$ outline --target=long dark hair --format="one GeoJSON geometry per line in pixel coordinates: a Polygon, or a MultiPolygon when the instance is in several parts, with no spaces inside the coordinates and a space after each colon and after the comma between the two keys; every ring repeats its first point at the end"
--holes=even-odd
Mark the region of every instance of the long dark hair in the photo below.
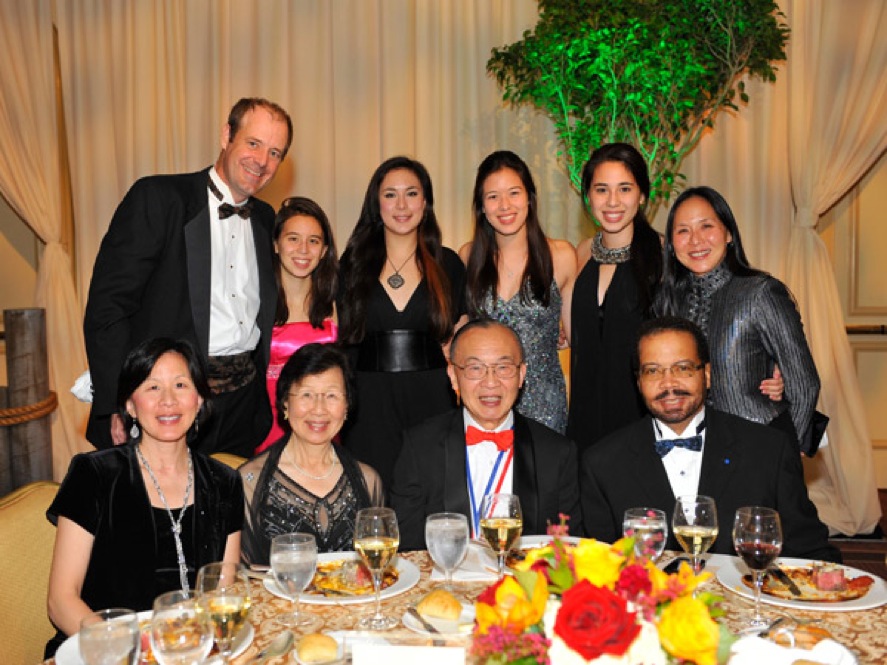
{"type": "MultiPolygon", "coordinates": [[[[651,226],[641,204],[633,220],[633,231],[630,251],[632,268],[639,291],[640,303],[645,312],[651,307],[663,270],[662,245],[659,235],[651,226]]],[[[601,146],[592,152],[582,171],[581,187],[586,207],[590,211],[589,197],[588,193],[593,183],[594,173],[597,167],[606,162],[616,162],[621,164],[630,172],[647,202],[650,196],[650,180],[647,165],[641,153],[632,145],[625,143],[609,143],[601,146]]]]}
{"type": "MultiPolygon", "coordinates": [[[[338,284],[338,263],[336,247],[329,219],[321,207],[311,199],[303,197],[291,197],[284,200],[276,216],[273,231],[273,240],[278,242],[286,222],[291,218],[299,215],[309,217],[317,221],[322,231],[323,240],[326,250],[310,278],[311,283],[309,295],[309,321],[314,328],[322,328],[324,320],[332,315],[338,284]]],[[[282,264],[279,254],[275,253],[275,276],[278,288],[278,297],[274,325],[284,325],[289,318],[289,311],[282,279],[282,264]]]]}
{"type": "Polygon", "coordinates": [[[668,214],[665,236],[665,252],[666,256],[661,285],[655,308],[658,315],[677,315],[680,307],[678,285],[691,274],[691,271],[680,263],[675,254],[673,240],[674,222],[677,211],[684,202],[694,197],[702,199],[709,203],[718,219],[730,233],[732,240],[727,244],[726,253],[723,262],[731,273],[738,276],[767,275],[765,272],[751,267],[744,251],[738,226],[731,209],[722,195],[711,187],[697,186],[685,190],[676,199],[668,214]]]}
{"type": "Polygon", "coordinates": [[[519,291],[521,300],[526,303],[531,297],[547,307],[549,303],[551,283],[553,279],[553,261],[548,242],[541,228],[538,217],[536,187],[528,166],[518,155],[510,151],[496,151],[487,156],[478,167],[473,191],[472,206],[475,222],[474,236],[471,244],[467,270],[467,302],[472,315],[476,315],[482,311],[483,302],[488,294],[495,300],[499,280],[498,265],[499,251],[494,229],[484,213],[483,186],[488,177],[505,169],[510,169],[518,175],[528,196],[528,208],[525,226],[527,231],[528,253],[519,291]]]}
{"type": "Polygon", "coordinates": [[[434,211],[434,198],[431,180],[427,170],[421,163],[406,156],[396,156],[386,160],[374,172],[367,188],[360,215],[341,259],[341,306],[339,310],[340,339],[347,344],[359,343],[365,335],[366,313],[370,292],[378,280],[386,259],[383,221],[381,216],[379,197],[382,182],[389,172],[400,169],[411,171],[419,181],[425,201],[425,210],[417,231],[417,261],[419,269],[425,280],[429,294],[430,334],[441,343],[452,335],[455,304],[450,302],[448,277],[442,266],[443,257],[441,233],[434,211]]]}
{"type": "MultiPolygon", "coordinates": [[[[211,411],[211,393],[202,359],[189,341],[159,337],[143,341],[131,350],[124,361],[118,378],[117,401],[118,412],[123,420],[126,433],[130,431],[134,422],[126,407],[127,402],[143,382],[147,380],[160,357],[171,352],[180,355],[186,362],[191,379],[199,396],[203,399],[203,403],[196,416],[195,423],[199,426],[209,419],[211,411]]],[[[193,427],[189,429],[187,442],[189,446],[195,444],[197,429],[193,427]]]]}

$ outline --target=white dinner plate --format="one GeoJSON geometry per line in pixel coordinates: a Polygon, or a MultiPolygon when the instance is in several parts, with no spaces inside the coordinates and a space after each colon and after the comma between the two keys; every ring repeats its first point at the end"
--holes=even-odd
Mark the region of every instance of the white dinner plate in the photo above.
{"type": "MultiPolygon", "coordinates": [[[[55,656],[55,661],[56,665],[85,665],[80,655],[79,646],[79,634],[75,634],[67,639],[58,649],[55,656]]],[[[245,652],[253,641],[255,633],[251,623],[248,622],[245,627],[236,638],[232,654],[232,658],[240,655],[245,652]]],[[[141,611],[137,615],[140,624],[151,620],[152,615],[152,611],[141,611]]],[[[144,636],[145,626],[142,628],[144,636]]]]}
{"type": "MultiPolygon", "coordinates": [[[[398,556],[396,566],[398,573],[398,579],[396,583],[381,591],[380,597],[383,600],[403,593],[419,583],[420,573],[416,565],[398,556]]],[[[300,604],[331,605],[338,605],[361,604],[375,601],[375,593],[370,593],[360,596],[326,596],[303,594],[300,598],[300,604]]],[[[347,552],[322,553],[318,555],[318,563],[359,558],[355,551],[347,552]]],[[[264,582],[265,588],[274,595],[288,600],[288,597],[280,591],[270,571],[264,582]]]]}
{"type": "MultiPolygon", "coordinates": [[[[439,633],[448,636],[467,635],[472,632],[474,626],[475,614],[475,608],[473,604],[465,603],[460,603],[462,607],[462,611],[459,617],[456,621],[450,621],[442,619],[430,617],[425,617],[426,621],[439,631],[439,633]]],[[[402,617],[403,625],[410,630],[419,634],[433,637],[435,635],[426,630],[415,616],[406,611],[402,617]]]]}
{"type": "MultiPolygon", "coordinates": [[[[830,612],[863,610],[878,607],[887,603],[887,583],[879,577],[861,570],[847,566],[842,566],[847,578],[854,578],[860,575],[867,575],[874,579],[874,583],[865,596],[853,600],[834,602],[819,602],[783,599],[761,593],[761,602],[775,606],[812,611],[830,612]]],[[[742,578],[749,571],[739,557],[725,556],[718,559],[719,566],[716,575],[719,582],[728,590],[746,598],[754,599],[754,591],[742,583],[742,578]]],[[[798,567],[808,565],[811,560],[794,558],[779,558],[777,564],[798,567]]]]}
{"type": "MultiPolygon", "coordinates": [[[[554,541],[554,537],[549,535],[530,535],[521,537],[518,542],[517,549],[527,549],[541,547],[549,544],[554,541]]],[[[564,536],[559,539],[567,544],[576,545],[580,542],[580,537],[564,536]]]]}

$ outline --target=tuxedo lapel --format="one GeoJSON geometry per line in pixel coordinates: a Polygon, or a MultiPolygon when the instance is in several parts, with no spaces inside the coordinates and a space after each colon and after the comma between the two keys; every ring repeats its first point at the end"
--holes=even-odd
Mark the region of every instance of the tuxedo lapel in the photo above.
{"type": "Polygon", "coordinates": [[[192,202],[196,211],[194,215],[186,221],[183,229],[186,246],[189,296],[199,350],[204,357],[208,356],[210,325],[211,275],[211,250],[210,217],[207,205],[207,191],[208,171],[202,171],[195,180],[195,185],[192,196],[192,202]],[[199,205],[200,197],[204,198],[203,203],[199,205]]]}
{"type": "Polygon", "coordinates": [[[514,417],[514,456],[512,461],[513,467],[513,493],[519,497],[523,519],[523,532],[527,534],[544,533],[544,525],[539,525],[539,484],[537,475],[539,471],[538,461],[536,457],[536,446],[531,432],[524,419],[515,412],[514,417]]]}
{"type": "MultiPolygon", "coordinates": [[[[466,468],[466,448],[462,408],[454,411],[447,431],[443,439],[444,505],[445,511],[471,515],[470,499],[468,494],[466,468]]],[[[477,497],[478,504],[483,497],[477,497]]]]}
{"type": "Polygon", "coordinates": [[[272,261],[273,248],[270,231],[258,217],[258,213],[254,213],[250,219],[253,235],[259,279],[260,295],[260,307],[257,315],[258,325],[262,334],[261,345],[266,366],[270,359],[270,341],[277,301],[277,289],[272,261]]]}
{"type": "Polygon", "coordinates": [[[730,487],[730,480],[738,461],[737,456],[741,454],[741,446],[737,446],[736,440],[721,418],[719,413],[711,409],[706,409],[706,429],[705,442],[698,493],[709,496],[715,499],[716,503],[720,500],[726,488],[730,487]]]}
{"type": "Polygon", "coordinates": [[[674,505],[675,496],[660,456],[656,452],[654,446],[655,438],[651,416],[647,416],[634,425],[626,443],[628,452],[626,456],[630,471],[634,477],[633,484],[637,491],[645,496],[647,505],[674,505]]]}

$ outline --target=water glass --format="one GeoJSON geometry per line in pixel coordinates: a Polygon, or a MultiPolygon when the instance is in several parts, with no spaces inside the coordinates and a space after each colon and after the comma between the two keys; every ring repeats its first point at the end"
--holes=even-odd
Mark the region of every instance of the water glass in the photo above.
{"type": "Polygon", "coordinates": [[[85,665],[135,665],[138,661],[140,649],[140,636],[138,618],[134,611],[121,608],[114,608],[94,612],[83,618],[80,625],[79,640],[80,655],[85,665]]]}
{"type": "Polygon", "coordinates": [[[452,590],[452,573],[460,564],[466,556],[468,546],[469,532],[468,522],[466,516],[458,513],[444,512],[429,515],[426,520],[425,531],[426,546],[431,557],[435,564],[443,570],[445,575],[445,588],[452,590]]]}
{"type": "Polygon", "coordinates": [[[662,554],[665,548],[668,532],[668,524],[666,514],[661,510],[648,507],[629,508],[625,511],[623,521],[623,536],[634,538],[634,550],[637,557],[648,558],[655,562],[662,554]]]}
{"type": "Polygon", "coordinates": [[[281,615],[277,621],[286,627],[296,627],[308,632],[315,631],[323,622],[315,615],[299,611],[300,595],[312,580],[315,574],[318,554],[315,535],[306,533],[292,533],[279,535],[273,538],[270,553],[271,572],[277,584],[279,590],[293,602],[293,613],[281,615]]]}
{"type": "Polygon", "coordinates": [[[198,607],[195,592],[177,590],[165,593],[157,597],[154,602],[150,631],[150,641],[154,656],[160,665],[199,665],[203,663],[212,649],[214,638],[212,627],[206,614],[198,607]]]}

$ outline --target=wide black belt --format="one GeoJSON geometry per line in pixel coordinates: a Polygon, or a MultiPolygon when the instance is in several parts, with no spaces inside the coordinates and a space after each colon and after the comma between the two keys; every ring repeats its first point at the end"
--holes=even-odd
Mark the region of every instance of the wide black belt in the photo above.
{"type": "Polygon", "coordinates": [[[257,370],[250,351],[237,354],[221,356],[209,356],[207,364],[207,377],[210,388],[213,394],[221,394],[234,391],[248,384],[256,377],[257,370]]]}
{"type": "Polygon", "coordinates": [[[358,348],[358,359],[356,365],[357,371],[374,372],[405,372],[444,368],[447,364],[440,345],[426,333],[412,330],[395,330],[380,332],[368,333],[358,348]]]}

